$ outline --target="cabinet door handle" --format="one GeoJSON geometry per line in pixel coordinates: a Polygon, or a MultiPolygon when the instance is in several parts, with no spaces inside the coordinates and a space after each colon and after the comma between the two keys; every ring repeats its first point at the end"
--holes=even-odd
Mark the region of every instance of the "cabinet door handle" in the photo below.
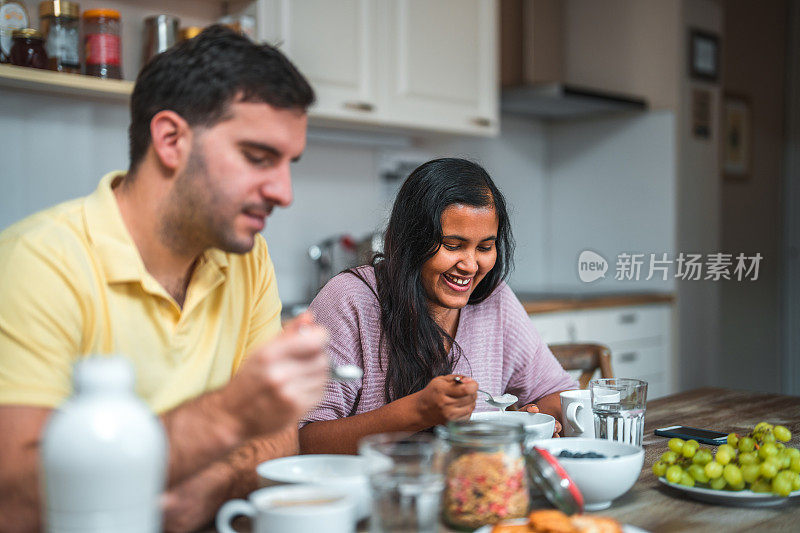
{"type": "Polygon", "coordinates": [[[491,126],[492,122],[490,119],[483,117],[476,117],[471,119],[471,123],[474,125],[481,127],[487,127],[491,126]]]}
{"type": "Polygon", "coordinates": [[[638,358],[638,354],[635,352],[628,352],[620,355],[619,358],[620,362],[625,363],[629,363],[633,362],[638,358]]]}
{"type": "Polygon", "coordinates": [[[620,323],[625,324],[632,324],[636,322],[637,320],[637,315],[634,313],[629,313],[621,315],[620,314],[619,321],[620,323]]]}
{"type": "Polygon", "coordinates": [[[365,112],[370,112],[374,111],[374,105],[366,102],[346,102],[342,105],[347,109],[365,112]]]}

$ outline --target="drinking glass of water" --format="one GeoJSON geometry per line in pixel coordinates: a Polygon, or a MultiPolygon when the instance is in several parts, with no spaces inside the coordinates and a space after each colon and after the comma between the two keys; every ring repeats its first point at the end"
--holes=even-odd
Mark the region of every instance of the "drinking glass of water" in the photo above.
{"type": "Polygon", "coordinates": [[[642,443],[647,392],[647,382],[642,380],[626,378],[593,379],[589,384],[591,394],[596,438],[613,440],[631,444],[641,447],[642,443]]]}
{"type": "Polygon", "coordinates": [[[440,445],[431,434],[411,434],[385,433],[366,437],[359,442],[359,454],[366,458],[372,497],[372,510],[370,520],[370,533],[417,531],[427,533],[434,533],[438,531],[441,497],[444,486],[443,455],[440,445]]]}

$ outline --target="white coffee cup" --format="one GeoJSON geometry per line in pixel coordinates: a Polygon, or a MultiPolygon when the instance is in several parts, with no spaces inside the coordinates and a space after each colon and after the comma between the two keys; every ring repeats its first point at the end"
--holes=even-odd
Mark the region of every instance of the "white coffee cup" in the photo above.
{"type": "Polygon", "coordinates": [[[356,520],[355,502],[351,496],[339,489],[310,485],[299,484],[268,487],[252,492],[247,500],[236,499],[226,502],[219,510],[216,517],[216,528],[221,533],[236,533],[229,524],[236,517],[242,515],[250,517],[253,524],[252,529],[253,533],[274,533],[291,531],[293,533],[354,533],[356,520]]]}
{"type": "MultiPolygon", "coordinates": [[[[560,394],[562,413],[564,424],[563,430],[566,437],[578,437],[595,438],[594,421],[591,399],[591,391],[583,389],[565,391],[560,394]]],[[[619,393],[615,391],[608,391],[609,401],[614,401],[613,397],[616,396],[616,401],[619,401],[619,393]]]]}

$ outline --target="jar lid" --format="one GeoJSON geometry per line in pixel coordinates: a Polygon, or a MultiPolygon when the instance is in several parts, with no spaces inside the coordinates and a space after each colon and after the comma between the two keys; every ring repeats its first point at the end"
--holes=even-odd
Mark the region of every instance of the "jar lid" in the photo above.
{"type": "Polygon", "coordinates": [[[521,424],[510,424],[482,421],[458,421],[450,422],[445,426],[436,426],[435,431],[436,435],[443,440],[461,445],[479,448],[505,445],[515,443],[522,443],[525,435],[524,428],[521,424]]]}
{"type": "Polygon", "coordinates": [[[20,28],[22,29],[17,29],[12,32],[12,39],[19,38],[30,38],[43,39],[43,35],[39,30],[32,28],[20,28]]]}
{"type": "Polygon", "coordinates": [[[583,512],[584,506],[583,497],[574,481],[570,477],[557,460],[548,450],[534,446],[532,450],[526,454],[526,466],[529,476],[533,481],[543,492],[550,503],[566,514],[570,515],[583,512]]]}
{"type": "Polygon", "coordinates": [[[202,32],[204,28],[199,26],[190,26],[188,27],[184,27],[179,30],[179,39],[182,41],[187,40],[193,38],[198,35],[202,32]]]}
{"type": "Polygon", "coordinates": [[[83,14],[83,19],[100,18],[107,18],[119,20],[120,19],[120,15],[119,11],[112,9],[92,9],[86,10],[83,14]]]}
{"type": "Polygon", "coordinates": [[[79,18],[79,7],[78,3],[61,0],[48,0],[39,3],[39,13],[40,17],[47,16],[54,16],[58,17],[62,16],[70,18],[79,18]]]}

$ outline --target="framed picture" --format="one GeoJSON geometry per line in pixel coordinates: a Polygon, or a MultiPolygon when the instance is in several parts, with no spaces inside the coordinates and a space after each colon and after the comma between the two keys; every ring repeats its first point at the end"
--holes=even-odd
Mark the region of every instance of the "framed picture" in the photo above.
{"type": "Polygon", "coordinates": [[[711,107],[712,95],[710,90],[702,89],[692,89],[692,106],[691,110],[692,116],[692,133],[696,138],[705,139],[709,139],[712,133],[711,126],[711,107]]]}
{"type": "Polygon", "coordinates": [[[752,170],[752,148],[753,144],[752,133],[752,109],[749,97],[742,95],[728,93],[724,95],[722,137],[723,175],[726,180],[744,180],[750,177],[752,170]]]}
{"type": "Polygon", "coordinates": [[[690,31],[689,56],[689,70],[691,77],[705,81],[716,82],[719,77],[719,40],[717,36],[711,33],[702,30],[692,29],[690,31]]]}

